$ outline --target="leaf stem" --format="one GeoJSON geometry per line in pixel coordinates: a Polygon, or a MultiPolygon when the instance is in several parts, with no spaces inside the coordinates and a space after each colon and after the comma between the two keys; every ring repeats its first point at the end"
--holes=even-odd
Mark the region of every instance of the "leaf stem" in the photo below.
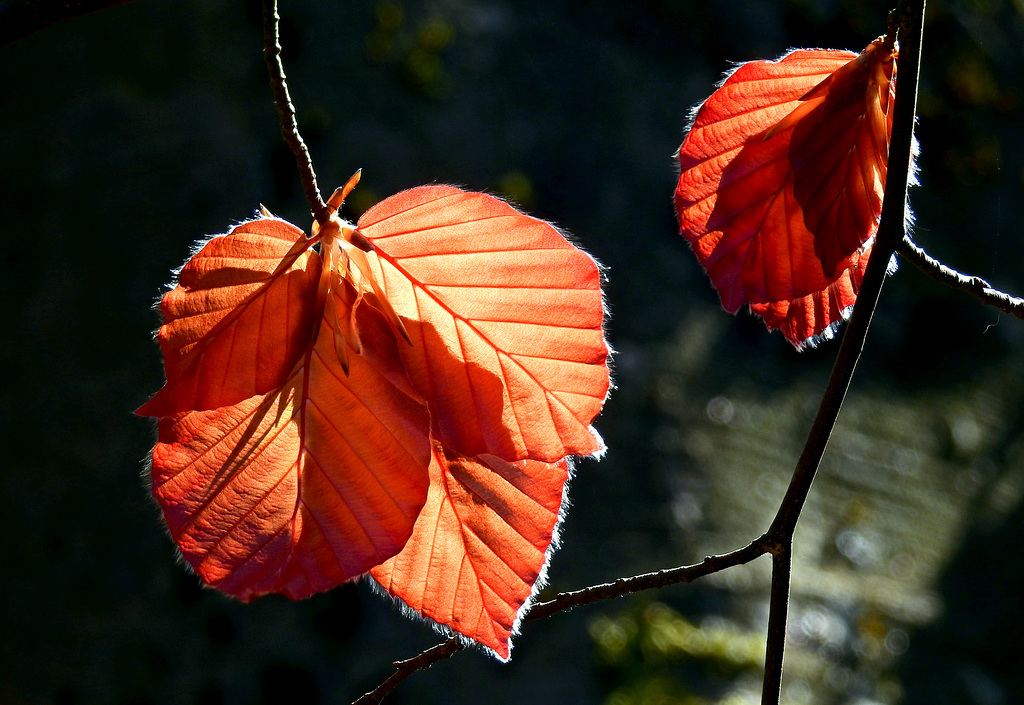
{"type": "Polygon", "coordinates": [[[279,34],[279,18],[277,0],[263,0],[264,57],[268,70],[270,84],[278,114],[283,138],[293,153],[303,186],[306,199],[314,219],[318,222],[325,221],[327,214],[327,208],[318,188],[316,176],[308,149],[299,131],[294,106],[291,99],[281,58],[281,49],[279,34]]]}

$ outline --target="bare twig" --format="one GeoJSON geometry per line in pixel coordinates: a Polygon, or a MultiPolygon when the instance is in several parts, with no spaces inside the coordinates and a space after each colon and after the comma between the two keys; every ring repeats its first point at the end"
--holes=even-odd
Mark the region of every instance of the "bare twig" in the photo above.
{"type": "Polygon", "coordinates": [[[437,662],[450,657],[464,648],[463,642],[457,637],[452,637],[446,641],[431,648],[410,659],[394,662],[395,672],[373,690],[365,694],[355,701],[352,705],[377,705],[390,691],[414,672],[428,668],[437,662]]]}
{"type": "Polygon", "coordinates": [[[904,236],[906,200],[909,178],[920,56],[921,31],[925,0],[913,3],[911,28],[901,33],[900,67],[897,83],[888,171],[881,218],[875,242],[850,321],[845,333],[822,400],[786,495],[768,534],[784,543],[792,535],[815,473],[833,429],[861,353],[891,257],[904,236]]]}
{"type": "MultiPolygon", "coordinates": [[[[535,604],[523,618],[523,622],[534,621],[547,618],[556,613],[582,606],[650,589],[657,589],[680,583],[687,583],[704,576],[731,567],[747,563],[770,551],[764,536],[746,546],[726,554],[705,557],[701,563],[639,575],[558,595],[550,601],[535,604]]],[[[396,671],[376,688],[355,701],[352,705],[369,705],[379,703],[388,692],[415,672],[429,667],[438,661],[449,657],[463,647],[457,637],[433,647],[410,659],[393,664],[396,671]]]]}
{"type": "Polygon", "coordinates": [[[62,21],[100,10],[128,3],[132,0],[4,0],[0,5],[0,47],[4,47],[45,28],[62,21]]]}
{"type": "Polygon", "coordinates": [[[781,694],[782,674],[788,622],[792,561],[792,543],[780,547],[773,555],[773,563],[766,645],[765,667],[762,694],[762,704],[779,702],[781,694]]]}
{"type": "Polygon", "coordinates": [[[993,288],[989,283],[980,277],[965,275],[943,264],[929,255],[905,235],[897,250],[900,255],[937,281],[957,290],[968,293],[983,303],[1020,318],[1024,319],[1024,299],[1013,296],[993,288]]]}
{"type": "Polygon", "coordinates": [[[279,40],[279,17],[276,0],[263,0],[264,56],[277,109],[283,137],[294,155],[311,213],[318,222],[326,217],[327,209],[319,190],[310,155],[298,128],[294,106],[291,99],[281,58],[281,46],[279,40]]]}
{"type": "Polygon", "coordinates": [[[769,551],[762,538],[746,546],[725,554],[708,556],[699,564],[668,569],[616,580],[612,582],[558,595],[550,601],[535,604],[524,618],[524,622],[547,618],[556,613],[650,589],[657,589],[681,583],[689,583],[696,579],[728,568],[748,563],[769,551]]]}

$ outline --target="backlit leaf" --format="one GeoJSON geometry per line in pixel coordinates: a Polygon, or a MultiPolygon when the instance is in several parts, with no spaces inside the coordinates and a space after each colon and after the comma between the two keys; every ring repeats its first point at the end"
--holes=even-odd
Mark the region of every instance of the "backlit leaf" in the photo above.
{"type": "Polygon", "coordinates": [[[590,426],[608,392],[607,347],[603,339],[600,271],[592,258],[571,244],[549,224],[526,216],[499,199],[446,186],[429,186],[409,190],[384,201],[362,215],[358,229],[376,247],[387,297],[406,323],[415,344],[399,347],[413,383],[430,405],[437,438],[468,457],[488,452],[510,461],[526,458],[553,462],[570,454],[587,455],[603,450],[603,443],[590,426]]]}
{"type": "Polygon", "coordinates": [[[782,301],[769,304],[750,304],[751,311],[762,318],[770,329],[780,330],[786,338],[799,348],[806,341],[831,336],[836,322],[841,321],[855,303],[872,248],[869,244],[862,252],[851,255],[849,268],[844,270],[837,279],[821,291],[789,301],[782,301]]]}
{"type": "Polygon", "coordinates": [[[746,303],[754,313],[773,312],[764,319],[771,329],[801,308],[809,313],[783,330],[788,340],[799,347],[830,329],[855,301],[856,287],[831,286],[867,257],[861,250],[875,236],[885,180],[895,78],[895,53],[879,38],[859,55],[840,50],[796,50],[776,61],[756,61],[741,65],[697,111],[692,126],[678,154],[681,172],[674,198],[682,234],[686,237],[720,295],[724,309],[734,313],[746,303]],[[852,290],[852,298],[839,296],[852,290]]]}
{"type": "Polygon", "coordinates": [[[235,226],[228,234],[213,238],[181,268],[176,287],[162,298],[161,309],[165,322],[156,335],[164,355],[168,384],[138,411],[143,415],[163,416],[186,410],[206,410],[232,404],[279,387],[296,361],[313,341],[315,292],[320,272],[319,259],[310,257],[309,243],[301,230],[280,219],[262,218],[235,226]]]}
{"type": "Polygon", "coordinates": [[[357,228],[334,214],[359,176],[329,199],[330,212],[306,234],[272,217],[258,218],[206,243],[186,265],[160,307],[166,319],[157,337],[165,354],[167,385],[138,412],[159,417],[159,439],[152,456],[153,490],[181,553],[207,583],[247,601],[273,591],[299,599],[369,572],[411,608],[508,658],[511,632],[545,569],[568,472],[568,454],[597,454],[604,446],[591,425],[609,389],[599,266],[548,224],[524,215],[497,198],[438,186],[405,191],[368,211],[357,228]]]}
{"type": "Polygon", "coordinates": [[[544,574],[568,476],[567,460],[552,464],[531,460],[509,463],[489,454],[467,459],[435,443],[430,492],[407,547],[395,557],[370,571],[371,576],[388,592],[419,613],[491,649],[503,661],[510,655],[510,639],[518,618],[529,599],[540,588],[539,580],[544,574]]]}
{"type": "Polygon", "coordinates": [[[208,584],[247,600],[272,591],[298,599],[347,581],[396,554],[405,544],[427,495],[430,455],[428,410],[409,385],[395,384],[403,375],[389,328],[371,308],[361,310],[366,355],[353,356],[348,376],[343,373],[335,353],[332,322],[325,317],[316,346],[304,353],[280,389],[214,410],[186,412],[163,418],[152,462],[154,492],[182,554],[208,584]]]}

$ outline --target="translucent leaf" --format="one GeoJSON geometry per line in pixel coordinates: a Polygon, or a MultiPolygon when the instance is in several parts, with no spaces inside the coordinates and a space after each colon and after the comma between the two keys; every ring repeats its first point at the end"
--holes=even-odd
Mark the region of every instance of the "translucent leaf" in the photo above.
{"type": "Polygon", "coordinates": [[[529,599],[540,588],[560,510],[568,469],[565,459],[553,464],[530,460],[508,463],[488,454],[474,458],[461,457],[436,443],[432,465],[430,493],[406,549],[370,572],[385,590],[422,615],[482,644],[504,661],[510,656],[510,640],[518,619],[529,599]]]}
{"type": "Polygon", "coordinates": [[[152,461],[153,493],[164,510],[170,531],[185,558],[208,584],[247,600],[268,592],[281,592],[298,599],[356,577],[399,552],[411,534],[417,516],[426,499],[430,456],[428,411],[409,385],[395,384],[404,377],[388,326],[372,308],[359,312],[367,354],[352,357],[348,376],[342,370],[335,351],[333,323],[325,317],[316,346],[303,355],[281,389],[214,410],[186,412],[163,418],[152,461]]]}
{"type": "Polygon", "coordinates": [[[177,286],[163,298],[164,325],[157,336],[165,353],[167,385],[138,412],[161,417],[152,462],[153,490],[182,554],[207,583],[245,600],[273,591],[298,599],[370,571],[410,607],[507,657],[513,625],[544,571],[568,471],[567,455],[596,453],[604,447],[591,425],[609,389],[599,266],[548,224],[524,215],[496,198],[443,186],[413,189],[386,200],[365,214],[358,229],[335,214],[357,177],[330,198],[328,211],[307,236],[285,222],[262,217],[209,242],[183,267],[177,286]]]}
{"type": "Polygon", "coordinates": [[[399,347],[412,382],[430,405],[437,439],[466,456],[490,453],[511,462],[525,457],[552,463],[570,454],[589,455],[604,448],[590,424],[600,410],[609,387],[599,268],[591,257],[571,244],[548,223],[526,216],[499,199],[446,186],[428,186],[405,191],[380,203],[361,217],[358,230],[375,246],[387,298],[404,320],[414,344],[399,347]]]}
{"type": "Polygon", "coordinates": [[[791,301],[782,301],[769,304],[750,304],[751,311],[762,317],[769,328],[779,330],[798,349],[821,338],[830,338],[841,320],[846,318],[855,303],[867,264],[871,249],[870,245],[862,252],[851,255],[849,268],[845,269],[836,280],[823,290],[791,301]]]}
{"type": "Polygon", "coordinates": [[[314,338],[315,295],[321,264],[302,231],[283,220],[262,218],[236,225],[227,235],[212,238],[180,270],[176,286],[160,301],[164,321],[156,336],[164,355],[167,385],[137,411],[142,415],[163,416],[187,410],[206,410],[232,404],[279,387],[314,338]]]}
{"type": "MultiPolygon", "coordinates": [[[[788,339],[798,347],[839,321],[826,312],[849,308],[835,297],[843,286],[831,287],[866,256],[861,250],[876,232],[885,180],[896,57],[880,38],[859,55],[833,50],[799,50],[774,61],[755,61],[740,66],[698,110],[691,129],[678,154],[681,173],[674,196],[681,229],[721,297],[723,308],[733,313],[747,303],[755,313],[801,307],[800,299],[822,295],[832,297],[819,316],[803,316],[802,323],[813,320],[814,326],[794,325],[785,329],[811,331],[809,336],[788,339]]],[[[764,318],[769,327],[781,317],[773,315],[764,318]]]]}

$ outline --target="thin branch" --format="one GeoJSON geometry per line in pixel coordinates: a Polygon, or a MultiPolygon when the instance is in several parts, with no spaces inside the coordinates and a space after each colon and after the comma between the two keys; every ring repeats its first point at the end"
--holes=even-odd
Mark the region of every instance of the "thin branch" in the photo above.
{"type": "MultiPolygon", "coordinates": [[[[550,601],[535,604],[523,618],[523,623],[547,618],[556,613],[582,606],[650,589],[657,589],[680,583],[688,583],[696,579],[731,567],[748,563],[770,551],[770,546],[763,536],[746,546],[725,554],[705,557],[701,563],[639,575],[558,595],[550,601]]],[[[438,661],[448,658],[464,647],[458,636],[424,651],[411,659],[393,663],[396,671],[376,688],[354,701],[353,705],[376,705],[397,685],[417,671],[428,668],[438,661]]]]}
{"type": "Polygon", "coordinates": [[[814,477],[837,419],[859,359],[887,271],[889,261],[905,235],[905,215],[911,160],[925,0],[912,3],[909,28],[901,30],[901,47],[887,179],[879,228],[854,309],[830,375],[825,392],[787,492],[768,534],[784,545],[791,538],[814,477]]]}
{"type": "Polygon", "coordinates": [[[900,255],[937,281],[954,289],[970,294],[984,304],[995,307],[1004,312],[1024,319],[1024,299],[1015,297],[993,288],[989,283],[980,277],[965,275],[943,264],[929,255],[920,247],[913,242],[909,236],[905,236],[897,250],[900,255]]]}
{"type": "MultiPolygon", "coordinates": [[[[879,227],[855,306],[830,375],[825,392],[785,496],[766,536],[777,544],[776,558],[786,557],[773,563],[772,609],[782,609],[775,602],[783,580],[788,590],[792,540],[798,520],[840,412],[861,354],[891,258],[904,237],[907,193],[911,163],[925,0],[900,5],[905,14],[896,14],[890,27],[898,25],[901,46],[887,178],[879,227]],[[786,576],[779,575],[780,570],[786,570],[786,576]]],[[[776,705],[781,688],[785,635],[785,627],[768,632],[762,705],[776,705]]]]}
{"type": "Polygon", "coordinates": [[[653,572],[626,578],[621,578],[612,582],[558,595],[550,601],[535,604],[523,618],[524,622],[545,619],[556,613],[650,589],[657,589],[681,583],[688,583],[698,578],[732,567],[748,563],[770,551],[762,537],[744,547],[728,553],[705,557],[701,563],[653,572]]]}
{"type": "Polygon", "coordinates": [[[281,47],[279,39],[279,17],[276,0],[263,0],[264,57],[267,65],[271,87],[278,113],[283,137],[293,153],[303,186],[307,202],[314,217],[318,222],[323,220],[327,212],[326,204],[321,197],[311,159],[306,145],[298,129],[295,109],[291,99],[281,58],[281,47]]]}
{"type": "Polygon", "coordinates": [[[762,690],[762,703],[779,703],[781,695],[782,672],[786,642],[789,608],[792,562],[792,546],[790,542],[773,555],[773,564],[766,645],[765,668],[762,690]]]}
{"type": "Polygon", "coordinates": [[[372,691],[365,694],[355,701],[352,705],[377,705],[394,688],[414,672],[428,668],[437,662],[448,658],[465,648],[463,642],[457,637],[452,637],[446,641],[431,648],[410,659],[392,663],[396,671],[372,691]]]}
{"type": "Polygon", "coordinates": [[[100,10],[128,3],[133,0],[4,0],[0,5],[0,47],[4,47],[45,28],[65,20],[74,18],[100,10]]]}

